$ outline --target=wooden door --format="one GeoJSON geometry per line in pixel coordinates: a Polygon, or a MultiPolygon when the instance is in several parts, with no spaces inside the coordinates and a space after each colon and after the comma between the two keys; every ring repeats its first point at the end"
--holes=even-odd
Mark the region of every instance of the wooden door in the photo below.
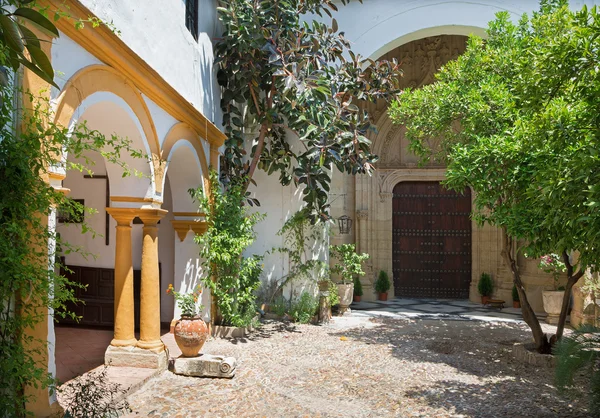
{"type": "Polygon", "coordinates": [[[393,244],[392,248],[394,287],[396,296],[405,297],[446,298],[468,298],[471,278],[471,222],[470,218],[471,204],[470,189],[466,189],[464,193],[460,194],[442,187],[439,182],[401,182],[396,185],[393,191],[393,244]]]}

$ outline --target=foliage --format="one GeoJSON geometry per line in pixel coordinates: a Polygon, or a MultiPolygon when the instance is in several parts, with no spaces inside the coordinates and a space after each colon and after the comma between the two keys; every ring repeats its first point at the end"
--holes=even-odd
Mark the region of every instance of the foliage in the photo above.
{"type": "Polygon", "coordinates": [[[358,276],[354,276],[353,282],[354,284],[353,291],[353,295],[356,296],[361,296],[363,295],[363,291],[361,282],[359,277],[358,276]]]}
{"type": "MultiPolygon", "coordinates": [[[[570,290],[589,265],[597,264],[600,254],[600,176],[598,169],[598,116],[600,104],[596,99],[600,89],[597,50],[593,48],[600,33],[600,20],[595,8],[572,12],[564,0],[546,0],[541,3],[540,10],[514,24],[506,13],[498,13],[495,21],[490,22],[486,41],[471,35],[465,54],[445,65],[437,75],[438,82],[418,90],[405,92],[391,108],[390,115],[395,122],[406,124],[411,150],[426,160],[432,158],[447,163],[446,186],[459,191],[469,187],[475,192],[473,218],[479,222],[497,226],[503,231],[504,241],[502,255],[511,272],[520,297],[524,319],[532,330],[539,351],[549,352],[549,343],[526,297],[517,262],[517,252],[525,252],[535,257],[551,253],[562,254],[568,277],[565,300],[569,300],[570,290]],[[579,269],[570,264],[567,254],[575,250],[579,252],[579,269]]],[[[557,340],[562,336],[568,303],[564,303],[556,334],[557,340]]]]}
{"type": "Polygon", "coordinates": [[[222,174],[230,179],[247,177],[250,182],[257,167],[270,174],[278,172],[281,185],[304,185],[303,198],[312,220],[329,218],[328,194],[331,181],[331,168],[334,164],[340,171],[351,174],[370,173],[377,158],[370,152],[370,141],[365,137],[371,126],[369,115],[357,105],[363,102],[384,99],[397,92],[400,69],[396,62],[374,62],[356,55],[348,49],[350,45],[333,18],[331,26],[312,19],[312,14],[332,16],[330,10],[338,10],[333,0],[297,0],[281,1],[219,0],[218,14],[224,33],[215,46],[216,62],[219,68],[217,78],[222,90],[223,123],[228,137],[222,161],[222,174]],[[293,138],[299,138],[299,146],[293,145],[293,138]]]}
{"type": "Polygon", "coordinates": [[[311,322],[317,311],[318,305],[317,299],[307,292],[303,292],[301,296],[296,300],[291,302],[289,313],[290,317],[296,322],[304,324],[311,322]]]}
{"type": "Polygon", "coordinates": [[[329,285],[328,289],[329,297],[328,295],[329,301],[329,306],[332,307],[339,305],[340,301],[337,284],[331,280],[329,280],[329,285]]]}
{"type": "Polygon", "coordinates": [[[482,273],[480,277],[480,279],[478,283],[478,290],[481,296],[490,296],[493,292],[494,283],[490,275],[486,273],[482,273]]]}
{"type": "Polygon", "coordinates": [[[215,298],[219,316],[211,319],[222,325],[233,326],[245,326],[250,323],[256,312],[255,302],[256,298],[255,292],[260,285],[263,256],[244,257],[242,253],[255,241],[256,235],[254,227],[265,216],[257,213],[250,213],[247,206],[244,206],[245,192],[242,182],[230,183],[227,189],[221,189],[216,171],[210,170],[209,192],[205,194],[202,188],[189,191],[199,203],[201,211],[205,212],[208,228],[204,234],[195,236],[195,241],[201,246],[200,254],[204,261],[204,268],[211,274],[201,280],[215,298]]]}
{"type": "Polygon", "coordinates": [[[65,418],[76,417],[86,418],[103,417],[117,417],[132,411],[126,399],[116,403],[116,398],[120,395],[121,389],[119,384],[109,382],[108,377],[108,365],[104,365],[101,370],[95,370],[78,377],[61,386],[58,390],[62,395],[65,411],[65,418]]]}
{"type": "MultiPolygon", "coordinates": [[[[32,337],[29,331],[48,318],[48,308],[57,316],[75,316],[65,310],[66,303],[76,301],[72,290],[79,286],[56,273],[62,266],[54,264],[57,248],[65,253],[82,251],[59,238],[48,219],[54,219],[54,207],[60,207],[71,215],[89,210],[52,187],[47,181],[50,171],[60,169],[67,171],[85,169],[80,165],[67,161],[57,167],[57,155],[68,154],[70,159],[76,160],[89,152],[99,152],[107,162],[123,165],[119,160],[121,152],[130,150],[128,142],[115,137],[107,138],[98,132],[89,130],[85,125],[77,125],[73,130],[53,124],[48,102],[41,98],[27,95],[33,107],[20,115],[22,122],[18,131],[12,123],[17,113],[13,107],[14,100],[4,100],[0,109],[0,176],[3,180],[0,184],[0,287],[0,355],[0,409],[10,416],[23,415],[26,401],[23,389],[26,385],[45,387],[53,383],[46,369],[34,360],[46,350],[46,342],[32,337]]],[[[84,222],[81,226],[82,233],[90,232],[91,228],[84,222]]],[[[11,98],[11,90],[4,88],[2,94],[6,98],[11,98]]]]}
{"type": "Polygon", "coordinates": [[[269,306],[270,306],[270,310],[275,314],[280,317],[284,316],[288,310],[290,305],[288,301],[282,296],[281,295],[274,298],[274,299],[269,306]]]}
{"type": "Polygon", "coordinates": [[[339,261],[331,268],[331,272],[341,275],[341,283],[346,284],[352,283],[355,275],[362,276],[366,273],[362,269],[362,263],[368,259],[369,255],[365,253],[359,255],[356,253],[354,244],[344,244],[338,245],[330,246],[330,253],[332,258],[335,258],[339,261]]]}
{"type": "Polygon", "coordinates": [[[519,294],[515,285],[513,283],[512,292],[512,300],[515,302],[519,302],[519,294]]]}
{"type": "Polygon", "coordinates": [[[589,410],[594,417],[600,417],[600,329],[589,326],[582,326],[571,335],[560,340],[554,347],[554,352],[558,360],[555,372],[557,386],[562,392],[574,384],[574,376],[583,369],[585,372],[584,374],[589,381],[588,387],[590,403],[589,410]]]}
{"type": "Polygon", "coordinates": [[[197,305],[198,299],[202,292],[202,289],[200,285],[197,285],[193,292],[189,293],[184,293],[175,291],[173,285],[170,283],[166,291],[167,294],[172,294],[181,312],[181,317],[196,317],[198,313],[202,311],[204,308],[203,304],[197,305]]]}
{"type": "Polygon", "coordinates": [[[298,211],[284,223],[277,235],[284,237],[284,246],[279,248],[274,248],[273,251],[284,254],[288,257],[289,263],[289,273],[284,277],[279,285],[279,289],[289,283],[306,281],[315,283],[322,280],[326,275],[328,268],[327,264],[321,260],[312,258],[314,245],[324,238],[324,231],[325,227],[323,223],[311,224],[306,209],[298,211]]]}
{"type": "Polygon", "coordinates": [[[566,272],[566,268],[565,263],[561,260],[561,256],[557,254],[548,254],[541,257],[538,266],[542,270],[547,273],[552,274],[554,283],[554,290],[559,290],[559,280],[560,274],[566,272]]]}
{"type": "Polygon", "coordinates": [[[375,283],[375,289],[376,293],[387,293],[391,287],[391,283],[388,275],[386,271],[382,270],[379,271],[378,277],[375,283]]]}

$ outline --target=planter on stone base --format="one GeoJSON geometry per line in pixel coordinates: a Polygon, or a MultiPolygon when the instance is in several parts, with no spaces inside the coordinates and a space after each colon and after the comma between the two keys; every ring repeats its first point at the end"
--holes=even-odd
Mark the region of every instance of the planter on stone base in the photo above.
{"type": "Polygon", "coordinates": [[[205,322],[199,317],[182,317],[175,326],[174,333],[175,340],[184,357],[193,357],[197,356],[208,337],[209,330],[205,322]]]}
{"type": "Polygon", "coordinates": [[[342,314],[347,311],[349,307],[353,300],[354,283],[345,284],[341,283],[336,286],[338,286],[338,294],[340,302],[339,301],[340,309],[340,313],[342,314]]]}
{"type": "Polygon", "coordinates": [[[547,314],[546,322],[549,324],[556,325],[558,322],[562,307],[563,300],[565,291],[542,291],[543,305],[544,309],[547,314]]]}

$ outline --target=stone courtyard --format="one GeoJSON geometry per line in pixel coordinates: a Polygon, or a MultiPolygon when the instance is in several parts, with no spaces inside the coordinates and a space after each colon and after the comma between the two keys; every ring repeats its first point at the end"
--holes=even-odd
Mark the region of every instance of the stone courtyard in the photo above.
{"type": "MultiPolygon", "coordinates": [[[[165,371],[128,397],[132,412],[129,417],[225,417],[229,416],[258,417],[337,417],[583,417],[588,416],[586,398],[578,391],[564,395],[559,394],[553,384],[553,369],[524,364],[513,357],[514,343],[530,341],[530,332],[520,320],[507,318],[479,320],[451,314],[436,317],[420,316],[411,317],[393,312],[354,311],[350,316],[336,318],[327,326],[299,325],[284,322],[268,321],[246,338],[209,340],[201,352],[237,357],[238,363],[237,374],[232,380],[183,377],[165,371]]],[[[552,332],[552,327],[544,324],[545,332],[552,332]]]]}

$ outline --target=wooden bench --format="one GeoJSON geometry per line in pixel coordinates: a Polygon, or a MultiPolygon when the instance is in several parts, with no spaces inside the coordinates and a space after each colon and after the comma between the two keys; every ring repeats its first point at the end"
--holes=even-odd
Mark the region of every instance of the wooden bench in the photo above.
{"type": "Polygon", "coordinates": [[[489,299],[486,305],[489,307],[500,309],[503,309],[504,307],[505,302],[504,300],[496,299],[489,299]]]}

